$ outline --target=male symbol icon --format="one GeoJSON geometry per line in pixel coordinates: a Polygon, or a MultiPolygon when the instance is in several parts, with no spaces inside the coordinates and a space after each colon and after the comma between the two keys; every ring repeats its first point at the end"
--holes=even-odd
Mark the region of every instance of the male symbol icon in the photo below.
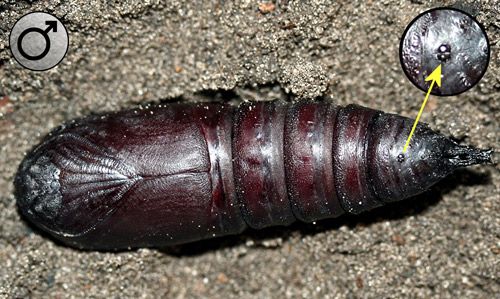
{"type": "Polygon", "coordinates": [[[37,60],[41,59],[46,56],[50,49],[51,44],[48,34],[52,28],[53,32],[57,32],[57,21],[46,21],[45,24],[49,26],[44,30],[34,27],[29,28],[23,31],[19,37],[17,43],[18,49],[21,55],[27,59],[32,60],[37,60]],[[38,55],[31,55],[25,52],[22,46],[22,42],[25,36],[31,32],[35,32],[40,34],[44,37],[45,41],[45,47],[43,51],[38,55]]]}
{"type": "Polygon", "coordinates": [[[42,71],[47,70],[57,65],[64,57],[68,49],[69,42],[67,30],[62,22],[53,15],[42,12],[34,12],[26,15],[17,21],[11,31],[9,39],[10,43],[10,47],[13,57],[23,66],[28,69],[36,71],[42,71]]]}

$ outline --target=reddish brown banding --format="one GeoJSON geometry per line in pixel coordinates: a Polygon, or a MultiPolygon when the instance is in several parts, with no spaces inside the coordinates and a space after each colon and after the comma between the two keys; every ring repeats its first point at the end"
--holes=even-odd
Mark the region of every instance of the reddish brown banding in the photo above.
{"type": "Polygon", "coordinates": [[[290,205],[286,187],[283,149],[285,120],[287,104],[278,102],[271,102],[267,103],[251,103],[245,104],[236,112],[233,141],[234,172],[238,198],[243,210],[243,216],[247,224],[253,228],[261,228],[273,225],[287,225],[295,221],[290,205]]]}
{"type": "Polygon", "coordinates": [[[292,207],[295,217],[301,221],[310,222],[321,219],[340,215],[344,213],[337,198],[333,176],[332,148],[333,136],[338,107],[327,103],[304,102],[289,107],[285,131],[285,161],[287,177],[287,186],[292,207]]]}
{"type": "Polygon", "coordinates": [[[381,112],[362,107],[350,105],[338,111],[337,123],[334,130],[333,147],[335,185],[337,186],[337,195],[343,207],[347,212],[357,214],[367,209],[371,209],[381,205],[381,202],[377,199],[370,186],[368,177],[367,152],[368,137],[373,121],[381,112]]]}

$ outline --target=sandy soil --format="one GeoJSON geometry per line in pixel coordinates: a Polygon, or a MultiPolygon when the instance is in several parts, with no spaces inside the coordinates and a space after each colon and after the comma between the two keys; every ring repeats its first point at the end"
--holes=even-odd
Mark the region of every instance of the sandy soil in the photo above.
{"type": "MultiPolygon", "coordinates": [[[[431,7],[455,4],[450,1],[280,1],[272,12],[261,13],[257,1],[165,1],[129,1],[111,6],[99,1],[7,1],[0,3],[0,297],[91,298],[271,298],[403,298],[414,297],[437,298],[492,298],[500,295],[500,229],[499,166],[474,167],[454,174],[423,195],[358,216],[249,232],[245,234],[161,250],[146,249],[119,253],[83,252],[57,245],[22,221],[16,209],[12,180],[23,155],[51,129],[63,121],[92,113],[115,110],[182,97],[186,101],[232,97],[242,99],[278,98],[292,100],[319,97],[342,104],[353,103],[414,117],[424,97],[404,76],[398,57],[399,40],[407,24],[419,13],[431,7]],[[25,13],[38,10],[54,13],[66,24],[70,35],[70,49],[65,59],[58,67],[46,72],[33,72],[23,69],[11,56],[8,47],[8,33],[17,19],[25,13]]],[[[459,4],[476,15],[486,28],[491,42],[491,60],[489,70],[481,82],[469,92],[455,97],[431,98],[423,117],[433,128],[474,146],[498,148],[500,108],[500,1],[481,1],[482,5],[459,4]]]]}

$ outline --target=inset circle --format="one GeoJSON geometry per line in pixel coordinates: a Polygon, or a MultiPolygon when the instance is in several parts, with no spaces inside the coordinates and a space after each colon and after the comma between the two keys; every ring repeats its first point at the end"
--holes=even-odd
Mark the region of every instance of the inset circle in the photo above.
{"type": "Polygon", "coordinates": [[[442,78],[441,87],[435,85],[431,91],[432,95],[447,96],[456,95],[465,92],[477,84],[486,72],[489,63],[490,55],[489,41],[483,27],[470,15],[460,10],[453,8],[436,8],[424,12],[415,18],[407,27],[401,39],[400,48],[400,62],[407,77],[415,86],[424,91],[428,91],[431,81],[424,81],[441,63],[442,69],[442,78]]]}
{"type": "Polygon", "coordinates": [[[15,24],[10,33],[9,40],[11,53],[18,63],[28,69],[36,71],[42,71],[50,69],[60,63],[66,54],[69,46],[69,38],[66,28],[58,18],[50,14],[43,12],[32,12],[21,17],[15,24]]]}

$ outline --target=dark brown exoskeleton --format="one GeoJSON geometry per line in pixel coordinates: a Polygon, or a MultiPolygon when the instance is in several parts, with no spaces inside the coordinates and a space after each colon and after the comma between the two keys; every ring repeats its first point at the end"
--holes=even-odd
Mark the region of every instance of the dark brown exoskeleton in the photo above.
{"type": "Polygon", "coordinates": [[[115,249],[178,244],[212,237],[239,233],[247,227],[258,229],[275,225],[287,225],[297,220],[308,222],[349,213],[357,214],[396,200],[407,198],[422,192],[458,167],[490,162],[491,151],[461,146],[423,125],[418,126],[408,151],[403,155],[402,150],[413,122],[407,118],[353,105],[341,107],[325,102],[246,102],[238,108],[218,103],[186,104],[172,104],[85,118],[57,129],[27,156],[21,165],[15,181],[18,206],[27,219],[66,244],[87,249],[115,249]]]}

